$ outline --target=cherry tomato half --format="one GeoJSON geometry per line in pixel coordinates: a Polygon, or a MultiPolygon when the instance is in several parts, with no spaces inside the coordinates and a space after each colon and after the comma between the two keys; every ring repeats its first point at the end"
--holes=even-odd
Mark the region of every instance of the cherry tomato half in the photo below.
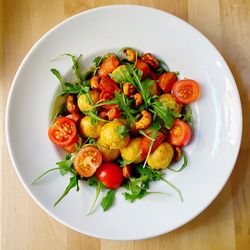
{"type": "Polygon", "coordinates": [[[73,161],[73,164],[74,168],[80,176],[85,177],[89,177],[93,175],[96,171],[97,168],[100,167],[100,166],[102,162],[102,157],[100,152],[99,151],[99,150],[92,146],[85,146],[77,153],[73,161]]]}
{"type": "Polygon", "coordinates": [[[162,74],[161,74],[159,78],[158,83],[159,87],[165,92],[163,93],[169,93],[171,90],[174,84],[177,80],[177,78],[175,74],[171,72],[166,72],[162,74]]]}
{"type": "Polygon", "coordinates": [[[65,146],[69,146],[71,144],[77,141],[77,130],[76,125],[74,121],[68,118],[64,117],[61,117],[57,119],[53,125],[49,128],[48,135],[51,141],[57,145],[65,147],[65,146]]]}
{"type": "Polygon", "coordinates": [[[200,87],[198,83],[196,81],[188,79],[183,79],[185,80],[180,80],[174,83],[171,93],[174,98],[180,103],[189,104],[197,99],[199,99],[198,98],[200,94],[200,87]]]}
{"type": "Polygon", "coordinates": [[[173,126],[169,131],[167,139],[170,144],[177,146],[182,147],[188,144],[190,140],[192,135],[192,131],[190,126],[185,122],[182,121],[178,119],[175,119],[174,122],[173,126]]]}
{"type": "Polygon", "coordinates": [[[107,163],[103,164],[97,169],[96,174],[97,179],[104,184],[107,188],[112,189],[116,189],[122,184],[123,180],[123,174],[122,167],[121,169],[118,165],[111,163],[107,163]]]}
{"type": "MultiPolygon", "coordinates": [[[[143,159],[145,159],[147,155],[151,144],[151,140],[144,136],[141,141],[139,145],[139,146],[141,150],[141,155],[143,159]]],[[[157,136],[151,150],[151,153],[153,153],[159,146],[164,140],[165,139],[165,135],[162,132],[158,131],[157,134],[157,136]]],[[[151,132],[146,134],[150,137],[152,137],[153,132],[151,132]]]]}

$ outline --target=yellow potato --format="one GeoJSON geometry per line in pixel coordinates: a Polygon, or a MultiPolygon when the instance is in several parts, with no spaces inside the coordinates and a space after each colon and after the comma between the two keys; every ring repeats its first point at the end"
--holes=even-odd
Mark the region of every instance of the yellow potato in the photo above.
{"type": "Polygon", "coordinates": [[[124,160],[131,161],[136,164],[142,162],[143,160],[143,158],[141,156],[141,148],[140,150],[139,145],[142,139],[138,137],[139,138],[133,138],[129,141],[128,145],[120,150],[121,154],[121,155],[124,160]]]}
{"type": "Polygon", "coordinates": [[[87,95],[85,94],[81,94],[78,98],[77,103],[79,108],[82,112],[91,111],[93,110],[91,103],[92,102],[94,105],[99,99],[99,92],[95,90],[90,90],[88,93],[91,100],[91,101],[89,99],[87,95]]]}
{"type": "Polygon", "coordinates": [[[104,125],[101,130],[100,137],[101,141],[107,146],[111,149],[120,149],[124,147],[128,144],[129,140],[129,134],[125,135],[126,136],[119,134],[118,129],[120,128],[118,127],[123,127],[125,126],[124,123],[118,120],[114,120],[114,121],[109,122],[104,125]]]}
{"type": "Polygon", "coordinates": [[[152,153],[149,156],[147,162],[149,166],[153,169],[163,169],[167,168],[170,164],[174,155],[174,151],[172,147],[169,143],[165,142],[164,142],[152,153]]]}
{"type": "Polygon", "coordinates": [[[79,129],[81,133],[84,137],[97,138],[100,136],[101,127],[104,125],[104,122],[100,121],[98,121],[94,124],[91,124],[91,118],[89,116],[85,116],[85,117],[81,119],[79,127],[79,129]]]}
{"type": "Polygon", "coordinates": [[[120,150],[118,149],[111,149],[103,144],[100,138],[97,141],[97,146],[101,154],[103,159],[105,162],[109,162],[113,161],[117,159],[120,153],[120,150]]]}
{"type": "Polygon", "coordinates": [[[180,113],[182,108],[182,104],[178,104],[175,99],[170,95],[172,94],[164,94],[160,96],[158,100],[159,100],[159,101],[162,105],[167,107],[171,110],[175,112],[180,113]]]}

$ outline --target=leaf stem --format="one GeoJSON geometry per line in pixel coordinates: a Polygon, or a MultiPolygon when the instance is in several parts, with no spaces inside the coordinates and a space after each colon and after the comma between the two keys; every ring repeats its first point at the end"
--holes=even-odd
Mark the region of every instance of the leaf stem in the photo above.
{"type": "Polygon", "coordinates": [[[169,181],[162,177],[160,179],[166,183],[175,190],[178,194],[180,198],[181,202],[183,202],[184,201],[181,191],[173,184],[169,181]]]}
{"type": "Polygon", "coordinates": [[[59,170],[59,167],[55,168],[53,168],[48,170],[38,177],[32,182],[32,185],[36,184],[41,178],[50,172],[51,172],[55,170],[59,170]]]}

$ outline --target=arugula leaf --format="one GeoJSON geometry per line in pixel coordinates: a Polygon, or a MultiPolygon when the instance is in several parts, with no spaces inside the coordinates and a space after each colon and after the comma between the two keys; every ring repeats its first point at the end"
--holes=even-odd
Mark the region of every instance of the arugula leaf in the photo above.
{"type": "Polygon", "coordinates": [[[122,93],[118,94],[120,93],[115,92],[115,98],[119,104],[119,108],[124,111],[124,112],[130,123],[134,123],[136,120],[136,119],[133,115],[131,111],[132,108],[130,106],[130,100],[122,93]]]}
{"type": "Polygon", "coordinates": [[[61,75],[58,70],[57,70],[53,68],[53,69],[50,70],[57,78],[60,82],[61,86],[61,90],[64,91],[65,87],[65,83],[62,76],[61,75]]]}
{"type": "Polygon", "coordinates": [[[190,107],[191,106],[185,105],[183,105],[182,110],[182,120],[189,123],[193,129],[193,120],[192,111],[190,107]]]}
{"type": "Polygon", "coordinates": [[[101,189],[101,182],[98,181],[96,188],[96,194],[94,199],[92,205],[88,211],[87,215],[91,214],[93,211],[95,205],[99,196],[101,189]]]}
{"type": "Polygon", "coordinates": [[[179,172],[183,170],[185,167],[186,169],[187,164],[188,166],[188,161],[187,156],[184,151],[183,154],[183,162],[182,166],[178,169],[176,170],[171,167],[168,167],[168,169],[175,172],[179,172]]]}
{"type": "Polygon", "coordinates": [[[83,81],[83,75],[80,70],[79,61],[81,57],[81,55],[80,55],[77,57],[73,55],[68,53],[69,54],[63,54],[63,55],[71,57],[72,62],[73,64],[72,68],[77,78],[79,83],[81,84],[83,81]]]}
{"type": "Polygon", "coordinates": [[[50,169],[45,172],[35,179],[32,183],[32,185],[36,184],[39,180],[40,182],[40,179],[49,173],[56,170],[59,170],[59,168],[54,168],[50,169]]]}
{"type": "Polygon", "coordinates": [[[66,112],[66,107],[65,102],[66,104],[67,95],[63,95],[59,94],[55,96],[51,109],[50,114],[50,123],[53,124],[57,116],[64,112],[65,110],[66,112]]]}
{"type": "Polygon", "coordinates": [[[165,62],[159,59],[157,60],[159,64],[159,66],[156,71],[157,74],[160,74],[171,71],[169,69],[169,68],[165,62]]]}
{"type": "Polygon", "coordinates": [[[99,66],[101,63],[102,57],[100,56],[98,56],[94,58],[93,61],[92,61],[95,67],[99,67],[99,66]]]}
{"type": "Polygon", "coordinates": [[[74,176],[70,178],[70,182],[69,185],[68,185],[63,193],[59,198],[54,204],[54,207],[67,195],[72,188],[77,187],[76,190],[77,191],[79,191],[78,180],[78,176],[76,173],[74,176]]]}
{"type": "Polygon", "coordinates": [[[115,132],[119,135],[121,136],[125,136],[129,133],[130,129],[128,129],[125,125],[123,126],[118,126],[115,128],[115,132]]]}
{"type": "Polygon", "coordinates": [[[59,167],[60,173],[62,176],[66,175],[70,170],[72,166],[73,162],[73,160],[76,154],[75,153],[73,154],[67,155],[64,160],[56,163],[59,167]]]}
{"type": "Polygon", "coordinates": [[[166,128],[170,129],[173,125],[174,121],[174,117],[171,111],[166,107],[161,105],[162,104],[158,101],[156,101],[151,105],[153,106],[153,110],[150,111],[153,112],[159,117],[163,120],[164,123],[166,128]]]}
{"type": "Polygon", "coordinates": [[[96,187],[98,184],[98,178],[97,180],[96,176],[93,176],[89,178],[88,181],[88,185],[91,186],[96,187]]]}
{"type": "Polygon", "coordinates": [[[113,189],[109,190],[103,199],[102,198],[101,205],[103,209],[103,211],[107,211],[112,205],[115,197],[115,190],[111,190],[113,189]]]}
{"type": "Polygon", "coordinates": [[[82,88],[80,85],[67,82],[65,82],[65,87],[66,87],[64,91],[64,93],[77,94],[79,94],[81,92],[82,88]]]}
{"type": "Polygon", "coordinates": [[[141,199],[143,197],[148,194],[147,189],[149,188],[149,184],[150,180],[146,175],[142,175],[142,176],[138,178],[130,177],[128,184],[128,188],[129,192],[124,192],[123,194],[126,200],[132,202],[133,202],[137,199],[141,199]]]}
{"type": "Polygon", "coordinates": [[[162,177],[161,178],[162,182],[163,181],[175,190],[178,194],[181,201],[182,203],[184,201],[181,191],[173,184],[169,181],[162,177]]]}
{"type": "Polygon", "coordinates": [[[131,75],[130,70],[128,65],[120,65],[109,75],[111,79],[115,81],[117,83],[121,84],[127,82],[129,82],[134,85],[134,81],[131,75]]]}

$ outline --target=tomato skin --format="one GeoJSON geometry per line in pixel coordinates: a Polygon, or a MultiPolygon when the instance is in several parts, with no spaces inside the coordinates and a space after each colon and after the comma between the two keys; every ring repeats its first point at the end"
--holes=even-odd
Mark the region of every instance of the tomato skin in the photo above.
{"type": "Polygon", "coordinates": [[[101,88],[100,100],[109,100],[113,99],[114,95],[114,92],[120,92],[120,90],[116,83],[108,76],[104,76],[103,78],[102,76],[99,86],[100,90],[101,88]]]}
{"type": "Polygon", "coordinates": [[[98,71],[98,75],[101,77],[106,76],[108,76],[109,73],[113,73],[111,72],[118,67],[120,63],[116,56],[112,54],[110,54],[103,62],[100,67],[98,71]]]}
{"type": "Polygon", "coordinates": [[[49,129],[48,134],[50,140],[57,145],[63,147],[71,145],[73,142],[77,141],[77,130],[76,125],[74,121],[68,118],[64,117],[59,117],[55,122],[49,129]]]}
{"type": "Polygon", "coordinates": [[[100,152],[99,151],[99,150],[92,146],[86,146],[82,148],[81,149],[76,155],[73,161],[73,164],[74,168],[80,176],[85,177],[91,177],[96,171],[100,166],[102,162],[102,157],[100,152]]]}
{"type": "Polygon", "coordinates": [[[76,150],[75,143],[72,143],[71,145],[63,147],[63,148],[66,152],[70,153],[70,154],[75,152],[76,150]]]}
{"type": "Polygon", "coordinates": [[[65,117],[68,118],[74,121],[76,124],[77,126],[79,124],[82,118],[82,116],[78,113],[72,113],[74,114],[70,114],[65,117]]]}
{"type": "MultiPolygon", "coordinates": [[[[139,146],[141,150],[141,155],[143,159],[145,159],[147,155],[151,144],[151,140],[144,136],[141,141],[139,145],[139,146]]],[[[162,132],[158,131],[157,134],[157,136],[151,150],[151,153],[153,153],[165,139],[165,135],[162,132]]],[[[149,132],[151,133],[147,133],[148,136],[152,137],[153,132],[149,132]]]]}
{"type": "Polygon", "coordinates": [[[162,74],[161,74],[159,78],[158,84],[160,88],[165,92],[163,93],[170,93],[171,90],[174,84],[177,80],[177,78],[175,74],[171,72],[166,72],[162,74]]]}
{"type": "Polygon", "coordinates": [[[174,83],[171,93],[173,97],[177,100],[178,103],[189,104],[193,102],[199,98],[200,94],[200,88],[199,84],[195,81],[190,79],[183,79],[185,80],[180,80],[174,83]]]}
{"type": "Polygon", "coordinates": [[[143,62],[141,59],[137,59],[137,61],[135,65],[135,67],[143,72],[142,79],[144,79],[150,72],[151,71],[147,63],[143,62]]]}
{"type": "Polygon", "coordinates": [[[171,144],[176,146],[183,147],[187,145],[190,141],[192,136],[192,130],[188,123],[182,121],[178,119],[175,119],[174,122],[173,126],[169,131],[167,138],[167,141],[171,144]]]}
{"type": "Polygon", "coordinates": [[[123,172],[121,168],[117,165],[113,163],[107,163],[103,164],[97,169],[96,174],[97,179],[104,184],[107,188],[112,189],[116,189],[121,186],[121,185],[123,181],[123,172]]]}

